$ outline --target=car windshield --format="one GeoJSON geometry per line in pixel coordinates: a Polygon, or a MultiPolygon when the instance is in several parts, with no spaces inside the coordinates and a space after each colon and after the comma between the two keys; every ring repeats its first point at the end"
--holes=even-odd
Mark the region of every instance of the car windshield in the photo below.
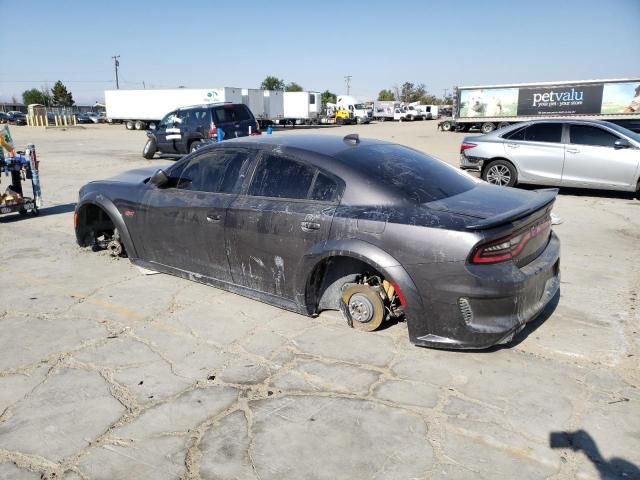
{"type": "Polygon", "coordinates": [[[620,133],[636,141],[636,142],[640,142],[640,133],[637,133],[613,123],[607,122],[607,126],[612,129],[619,133],[620,133]]]}
{"type": "Polygon", "coordinates": [[[475,187],[476,183],[471,177],[455,168],[424,154],[400,145],[386,144],[379,144],[350,149],[340,152],[336,156],[359,171],[362,175],[371,178],[374,182],[394,190],[399,194],[410,198],[417,203],[426,203],[450,197],[467,191],[475,187]]]}
{"type": "Polygon", "coordinates": [[[364,104],[355,104],[354,107],[357,110],[361,110],[365,109],[364,104]]]}

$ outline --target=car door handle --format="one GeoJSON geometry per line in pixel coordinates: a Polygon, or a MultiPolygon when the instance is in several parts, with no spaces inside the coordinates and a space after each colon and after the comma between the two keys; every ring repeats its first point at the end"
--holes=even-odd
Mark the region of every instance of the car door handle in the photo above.
{"type": "Polygon", "coordinates": [[[315,230],[319,230],[321,226],[320,224],[315,222],[304,221],[300,223],[302,231],[309,232],[315,230]]]}
{"type": "Polygon", "coordinates": [[[217,223],[221,221],[222,217],[221,215],[217,214],[210,214],[206,216],[206,218],[207,222],[212,223],[217,223]]]}
{"type": "Polygon", "coordinates": [[[506,145],[510,148],[517,148],[520,146],[518,145],[519,144],[509,143],[506,145]]]}
{"type": "Polygon", "coordinates": [[[568,148],[565,150],[569,153],[579,153],[579,149],[575,148],[568,148]]]}

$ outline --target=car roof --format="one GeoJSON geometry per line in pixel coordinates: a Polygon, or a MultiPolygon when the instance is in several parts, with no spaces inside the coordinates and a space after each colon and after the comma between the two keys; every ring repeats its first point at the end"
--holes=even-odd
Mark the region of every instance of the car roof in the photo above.
{"type": "Polygon", "coordinates": [[[592,119],[586,119],[572,118],[570,117],[568,118],[539,119],[531,120],[522,123],[530,124],[541,123],[564,123],[589,124],[598,124],[606,126],[610,123],[604,120],[592,119]]]}
{"type": "Polygon", "coordinates": [[[237,144],[242,143],[251,144],[252,146],[275,147],[289,148],[334,157],[338,153],[348,149],[361,148],[373,145],[386,144],[393,144],[385,141],[350,136],[302,134],[300,135],[263,135],[247,137],[242,137],[226,141],[225,143],[232,142],[237,144]],[[357,142],[353,139],[357,138],[357,142]]]}
{"type": "Polygon", "coordinates": [[[238,105],[246,106],[240,103],[226,102],[213,102],[215,103],[199,104],[181,107],[177,108],[176,111],[180,111],[198,108],[208,108],[224,106],[240,106],[238,105]]]}
{"type": "MultiPolygon", "coordinates": [[[[528,126],[543,123],[567,123],[587,125],[598,125],[604,127],[611,127],[611,122],[603,120],[573,118],[570,117],[566,118],[545,118],[528,120],[515,123],[506,127],[495,130],[488,134],[473,137],[477,139],[481,137],[493,138],[497,137],[500,138],[507,134],[528,126]]],[[[472,137],[464,137],[468,139],[472,137]]]]}

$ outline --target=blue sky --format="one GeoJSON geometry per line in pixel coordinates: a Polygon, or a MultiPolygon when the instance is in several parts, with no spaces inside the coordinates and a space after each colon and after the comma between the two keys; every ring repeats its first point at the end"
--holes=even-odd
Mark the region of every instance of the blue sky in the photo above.
{"type": "Polygon", "coordinates": [[[22,91],[62,79],[80,104],[103,99],[103,90],[115,88],[112,55],[120,54],[120,88],[146,88],[197,87],[257,87],[267,74],[299,83],[306,89],[345,93],[344,76],[351,75],[352,93],[365,99],[376,97],[378,91],[408,81],[424,83],[429,91],[439,94],[453,86],[586,79],[640,77],[640,0],[541,0],[521,2],[515,0],[455,1],[403,0],[243,1],[81,1],[0,0],[3,24],[0,30],[0,100],[20,99],[22,91]]]}

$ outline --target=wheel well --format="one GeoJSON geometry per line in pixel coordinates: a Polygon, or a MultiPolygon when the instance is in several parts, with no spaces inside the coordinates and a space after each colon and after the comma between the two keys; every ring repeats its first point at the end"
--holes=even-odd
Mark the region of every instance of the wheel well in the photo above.
{"type": "Polygon", "coordinates": [[[193,138],[188,141],[187,149],[187,153],[190,153],[191,151],[192,145],[196,142],[203,143],[203,139],[199,138],[193,138]]]}
{"type": "Polygon", "coordinates": [[[324,310],[339,310],[341,289],[345,283],[354,282],[358,276],[363,274],[376,275],[383,279],[385,278],[378,270],[362,260],[345,256],[333,256],[323,260],[316,265],[308,279],[306,287],[305,298],[308,309],[312,313],[318,313],[324,310]]]}
{"type": "Polygon", "coordinates": [[[76,226],[76,233],[79,245],[83,247],[91,246],[96,238],[105,233],[112,235],[115,229],[115,225],[105,210],[94,204],[84,204],[77,213],[76,226]]]}

